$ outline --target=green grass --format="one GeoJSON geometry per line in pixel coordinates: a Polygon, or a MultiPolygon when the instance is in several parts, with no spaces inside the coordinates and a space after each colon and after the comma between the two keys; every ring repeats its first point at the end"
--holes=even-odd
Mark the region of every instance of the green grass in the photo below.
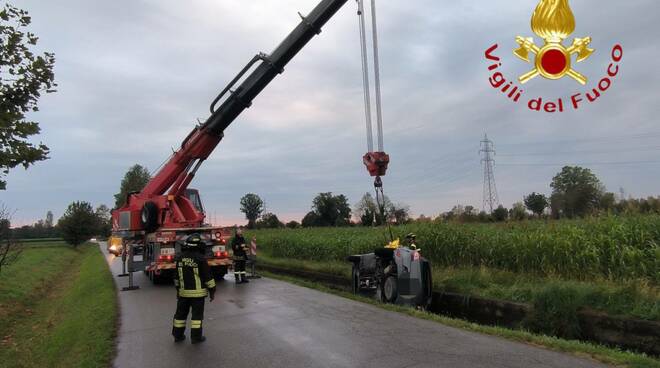
{"type": "Polygon", "coordinates": [[[32,239],[20,239],[19,242],[24,243],[35,243],[54,242],[59,242],[63,243],[65,241],[61,238],[36,238],[32,239]]]}
{"type": "Polygon", "coordinates": [[[513,330],[504,328],[479,325],[462,320],[445,317],[409,308],[379,303],[374,300],[329,288],[320,284],[285,276],[263,272],[267,276],[336,295],[353,300],[374,305],[380,308],[396,312],[403,313],[416,317],[467,330],[490,335],[497,336],[511,340],[548,348],[552,350],[573,354],[580,357],[591,358],[605,363],[622,367],[639,368],[660,368],[660,361],[645,355],[610,348],[599,345],[572,340],[566,340],[548,336],[536,334],[527,331],[513,330]]]}
{"type": "MultiPolygon", "coordinates": [[[[529,221],[495,224],[417,223],[393,228],[396,237],[402,238],[408,232],[415,232],[423,254],[437,266],[464,267],[484,267],[514,272],[581,280],[631,280],[644,279],[654,285],[660,284],[660,215],[640,216],[610,216],[577,220],[547,221],[529,221]]],[[[387,243],[387,231],[383,228],[322,228],[261,230],[249,232],[248,237],[256,236],[262,249],[274,257],[324,261],[342,261],[348,254],[369,252],[387,243]]]]}
{"type": "Polygon", "coordinates": [[[114,341],[117,319],[117,303],[113,280],[103,256],[96,245],[85,245],[76,250],[66,246],[56,247],[52,246],[27,248],[18,262],[0,273],[0,300],[2,311],[0,315],[0,325],[9,327],[3,330],[0,353],[0,361],[7,367],[101,367],[108,366],[114,354],[114,341]]]}

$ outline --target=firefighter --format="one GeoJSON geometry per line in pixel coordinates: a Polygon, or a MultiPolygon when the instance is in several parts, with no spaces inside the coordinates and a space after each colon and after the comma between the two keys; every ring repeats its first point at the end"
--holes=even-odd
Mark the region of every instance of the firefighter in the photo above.
{"type": "Polygon", "coordinates": [[[231,244],[233,252],[233,262],[235,279],[237,284],[244,283],[248,283],[249,281],[246,276],[245,265],[246,267],[247,253],[247,247],[245,239],[240,228],[237,228],[233,239],[231,244]]]}
{"type": "Polygon", "coordinates": [[[417,249],[416,242],[416,236],[414,233],[410,233],[406,235],[406,243],[409,248],[415,250],[417,249]]]}
{"type": "Polygon", "coordinates": [[[216,289],[215,281],[210,275],[208,264],[204,256],[205,244],[199,234],[193,234],[188,237],[182,247],[182,251],[176,258],[177,277],[175,277],[175,284],[177,291],[177,308],[174,316],[172,333],[176,342],[185,341],[185,335],[186,321],[191,308],[191,343],[196,344],[206,340],[202,332],[202,324],[205,299],[207,294],[213,302],[216,289]]]}

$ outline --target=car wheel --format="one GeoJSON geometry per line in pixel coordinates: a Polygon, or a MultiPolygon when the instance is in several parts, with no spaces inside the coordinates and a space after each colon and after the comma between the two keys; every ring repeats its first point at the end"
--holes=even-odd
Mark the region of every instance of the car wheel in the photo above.
{"type": "Polygon", "coordinates": [[[391,275],[387,276],[382,286],[382,296],[384,301],[388,303],[394,303],[398,297],[397,278],[391,275]]]}
{"type": "Polygon", "coordinates": [[[425,266],[423,270],[423,280],[425,284],[425,297],[428,299],[424,301],[423,309],[428,309],[431,305],[433,293],[433,286],[431,266],[428,262],[425,262],[425,266]]]}
{"type": "Polygon", "coordinates": [[[360,271],[358,266],[354,265],[352,269],[352,292],[357,295],[360,291],[360,271]]]}

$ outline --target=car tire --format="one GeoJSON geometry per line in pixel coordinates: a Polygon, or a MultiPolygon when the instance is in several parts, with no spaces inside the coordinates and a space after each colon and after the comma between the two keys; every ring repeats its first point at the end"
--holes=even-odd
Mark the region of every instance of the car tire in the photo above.
{"type": "Polygon", "coordinates": [[[360,272],[359,267],[354,264],[352,268],[352,290],[353,294],[359,294],[360,290],[360,272]]]}
{"type": "Polygon", "coordinates": [[[429,262],[424,262],[424,266],[422,275],[425,282],[425,296],[428,299],[424,301],[422,307],[425,311],[431,306],[433,293],[433,287],[432,274],[431,267],[429,262]]]}
{"type": "Polygon", "coordinates": [[[158,227],[158,209],[157,205],[153,202],[149,201],[144,204],[142,209],[140,218],[143,229],[147,232],[151,232],[155,231],[158,227]]]}
{"type": "Polygon", "coordinates": [[[382,289],[381,293],[383,301],[387,303],[395,303],[398,296],[397,278],[392,275],[386,277],[381,287],[382,289]]]}

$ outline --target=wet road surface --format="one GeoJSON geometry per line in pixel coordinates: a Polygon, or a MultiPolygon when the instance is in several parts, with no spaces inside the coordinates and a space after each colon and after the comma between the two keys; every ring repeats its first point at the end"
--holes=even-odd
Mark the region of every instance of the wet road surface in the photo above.
{"type": "MultiPolygon", "coordinates": [[[[155,286],[141,273],[135,273],[135,280],[141,289],[134,291],[119,291],[121,321],[115,366],[119,368],[208,367],[252,368],[269,367],[340,367],[381,368],[446,367],[457,368],[470,367],[509,368],[554,367],[559,368],[606,367],[598,363],[499,338],[462,330],[388,311],[369,305],[270,279],[253,280],[250,284],[235,285],[231,275],[226,276],[226,281],[219,284],[215,302],[206,304],[204,324],[204,333],[208,339],[204,344],[192,345],[188,341],[174,345],[171,335],[171,324],[176,302],[175,289],[172,285],[155,286]]],[[[114,275],[121,274],[121,260],[105,252],[105,244],[100,244],[114,275]]],[[[115,277],[118,289],[127,285],[129,279],[115,277]]]]}

